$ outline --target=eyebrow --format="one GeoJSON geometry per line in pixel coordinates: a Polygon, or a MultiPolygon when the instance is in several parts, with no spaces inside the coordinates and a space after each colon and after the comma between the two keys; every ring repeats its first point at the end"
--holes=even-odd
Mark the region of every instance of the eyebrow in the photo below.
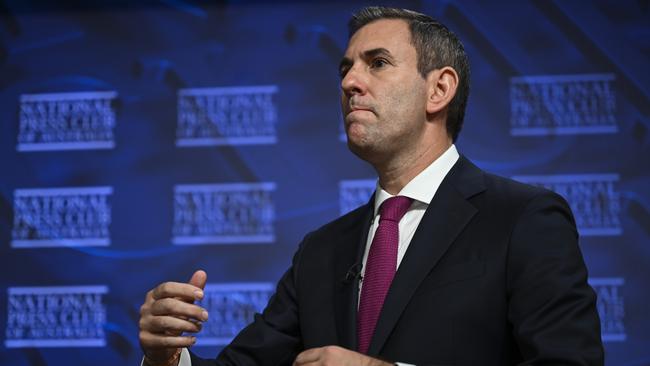
{"type": "Polygon", "coordinates": [[[367,59],[372,58],[378,56],[384,56],[392,59],[392,56],[388,50],[384,48],[376,48],[374,49],[368,50],[363,53],[365,59],[366,58],[367,59]]]}
{"type": "MultiPolygon", "coordinates": [[[[378,48],[367,50],[363,52],[363,59],[370,59],[379,56],[383,56],[392,59],[392,55],[386,48],[378,48]]],[[[347,67],[350,67],[353,63],[352,59],[347,57],[343,57],[339,65],[339,71],[340,71],[347,67]]]]}

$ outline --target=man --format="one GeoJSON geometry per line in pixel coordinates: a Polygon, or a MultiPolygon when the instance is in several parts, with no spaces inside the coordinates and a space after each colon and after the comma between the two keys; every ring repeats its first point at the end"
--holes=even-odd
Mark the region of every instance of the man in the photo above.
{"type": "Polygon", "coordinates": [[[313,232],[304,239],[265,310],[227,346],[215,361],[203,360],[185,350],[195,342],[194,336],[181,336],[182,332],[198,332],[208,315],[192,302],[201,298],[207,274],[198,270],[188,284],[165,282],[148,293],[141,310],[140,341],[145,354],[145,364],[160,365],[242,365],[389,365],[401,362],[412,364],[499,365],[603,365],[603,353],[594,293],[587,284],[587,273],[578,245],[574,221],[566,202],[554,193],[487,174],[459,155],[453,144],[461,128],[469,87],[469,66],[462,44],[445,26],[424,15],[406,10],[373,7],[361,10],[350,22],[350,41],[340,66],[343,110],[349,149],[376,169],[379,178],[377,189],[371,202],[313,232]]]}

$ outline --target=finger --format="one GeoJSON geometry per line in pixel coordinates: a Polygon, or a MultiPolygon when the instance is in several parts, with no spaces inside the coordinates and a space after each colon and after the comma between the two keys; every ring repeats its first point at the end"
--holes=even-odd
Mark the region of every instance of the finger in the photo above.
{"type": "Polygon", "coordinates": [[[208,314],[206,310],[199,306],[194,304],[184,302],[178,299],[172,298],[165,298],[152,303],[150,311],[152,315],[163,316],[167,315],[179,318],[188,319],[186,318],[194,319],[198,321],[206,321],[208,318],[208,314]]]}
{"type": "Polygon", "coordinates": [[[320,356],[320,348],[314,348],[304,351],[298,355],[294,361],[294,365],[297,366],[306,364],[311,362],[315,362],[319,360],[320,356]]]}
{"type": "Polygon", "coordinates": [[[207,274],[205,271],[201,270],[197,270],[190,279],[189,284],[195,286],[200,289],[204,289],[207,281],[207,274]]]}
{"type": "Polygon", "coordinates": [[[183,348],[193,346],[196,342],[196,337],[192,336],[175,336],[154,334],[146,331],[141,331],[139,335],[140,341],[144,349],[145,348],[183,348]]]}
{"type": "Polygon", "coordinates": [[[154,300],[176,297],[188,301],[194,301],[203,297],[203,293],[202,289],[187,283],[169,282],[165,282],[156,287],[152,292],[152,296],[154,300]]]}
{"type": "Polygon", "coordinates": [[[178,335],[184,332],[190,332],[194,333],[200,331],[202,327],[201,323],[193,322],[170,316],[155,316],[149,318],[147,329],[151,332],[161,334],[169,333],[178,335]]]}

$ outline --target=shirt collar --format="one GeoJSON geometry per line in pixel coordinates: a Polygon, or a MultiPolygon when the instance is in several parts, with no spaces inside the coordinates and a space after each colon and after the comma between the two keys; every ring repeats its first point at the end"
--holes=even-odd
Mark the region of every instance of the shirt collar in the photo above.
{"type": "MultiPolygon", "coordinates": [[[[442,181],[460,157],[455,145],[452,144],[445,152],[409,182],[397,195],[409,197],[418,202],[429,205],[442,181]]],[[[387,192],[380,186],[378,181],[376,186],[374,204],[374,209],[375,215],[378,214],[378,209],[385,200],[394,196],[387,192]]]]}

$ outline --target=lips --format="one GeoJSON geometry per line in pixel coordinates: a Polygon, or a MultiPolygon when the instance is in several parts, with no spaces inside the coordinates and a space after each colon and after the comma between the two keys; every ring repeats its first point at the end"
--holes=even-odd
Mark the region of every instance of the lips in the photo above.
{"type": "Polygon", "coordinates": [[[374,114],[374,109],[373,107],[361,104],[355,104],[351,102],[348,109],[347,114],[358,111],[362,111],[373,112],[374,114]]]}
{"type": "Polygon", "coordinates": [[[369,104],[366,104],[360,97],[355,95],[350,98],[347,103],[347,107],[348,113],[356,111],[367,111],[374,112],[374,108],[369,104]]]}
{"type": "Polygon", "coordinates": [[[366,112],[373,113],[373,111],[369,109],[361,108],[354,108],[346,112],[346,117],[350,117],[355,114],[357,113],[361,113],[366,112]]]}

